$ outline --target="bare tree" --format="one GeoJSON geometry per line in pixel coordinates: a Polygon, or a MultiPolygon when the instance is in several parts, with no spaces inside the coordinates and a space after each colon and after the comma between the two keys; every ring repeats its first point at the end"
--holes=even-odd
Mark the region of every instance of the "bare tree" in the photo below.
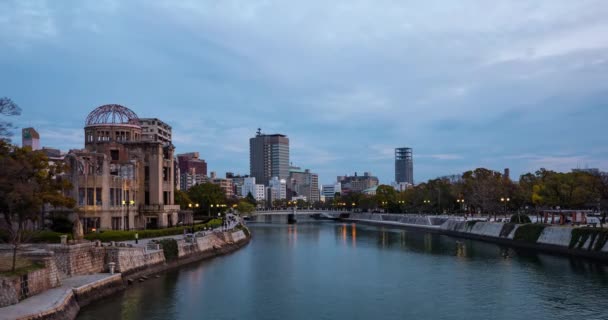
{"type": "MultiPolygon", "coordinates": [[[[21,114],[21,110],[19,106],[10,99],[6,97],[0,97],[0,116],[16,116],[21,114]]],[[[6,121],[0,120],[0,139],[5,140],[12,135],[10,131],[13,127],[12,123],[6,121]]]]}

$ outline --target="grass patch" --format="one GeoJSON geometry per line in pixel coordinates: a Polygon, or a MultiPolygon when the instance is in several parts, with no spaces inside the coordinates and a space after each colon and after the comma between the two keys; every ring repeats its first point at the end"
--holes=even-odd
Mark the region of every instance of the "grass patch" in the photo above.
{"type": "MultiPolygon", "coordinates": [[[[185,229],[187,233],[191,231],[192,226],[184,226],[180,227],[177,227],[161,229],[134,230],[130,231],[114,230],[101,231],[96,233],[90,233],[85,235],[85,239],[90,240],[99,240],[103,242],[135,240],[135,234],[138,234],[139,239],[151,238],[183,234],[185,229]]],[[[221,226],[221,219],[212,219],[206,223],[194,225],[194,231],[200,231],[206,228],[215,228],[221,226]]]]}
{"type": "Polygon", "coordinates": [[[0,275],[9,277],[14,276],[21,276],[33,271],[44,268],[44,263],[37,261],[32,261],[28,259],[20,257],[17,257],[16,262],[16,268],[15,272],[11,271],[12,267],[12,255],[2,255],[0,258],[0,275]]]}
{"type": "Polygon", "coordinates": [[[582,249],[587,240],[591,237],[591,240],[586,250],[600,251],[605,245],[608,240],[608,229],[582,227],[580,228],[573,228],[572,231],[571,238],[569,246],[570,249],[582,249]]]}
{"type": "Polygon", "coordinates": [[[517,228],[514,235],[514,240],[519,241],[530,243],[536,243],[538,240],[542,232],[546,226],[541,224],[525,224],[517,228]]]}

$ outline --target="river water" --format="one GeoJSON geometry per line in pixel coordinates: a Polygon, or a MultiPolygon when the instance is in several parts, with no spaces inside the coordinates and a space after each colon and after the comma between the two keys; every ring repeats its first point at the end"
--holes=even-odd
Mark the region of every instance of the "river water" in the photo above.
{"type": "Polygon", "coordinates": [[[189,265],[144,282],[135,284],[125,291],[82,308],[79,319],[379,319],[608,319],[608,266],[573,259],[518,251],[487,243],[413,231],[347,223],[320,222],[293,225],[281,224],[250,224],[253,238],[250,244],[233,254],[189,265]]]}

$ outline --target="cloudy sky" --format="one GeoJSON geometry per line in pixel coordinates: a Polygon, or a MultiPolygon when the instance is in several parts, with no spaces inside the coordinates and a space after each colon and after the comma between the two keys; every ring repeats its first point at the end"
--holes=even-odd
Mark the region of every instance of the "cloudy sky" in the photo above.
{"type": "Polygon", "coordinates": [[[226,171],[248,174],[248,140],[260,126],[265,133],[287,133],[291,142],[291,162],[319,173],[322,184],[332,182],[338,174],[371,171],[387,184],[394,179],[393,148],[405,146],[414,148],[416,182],[481,166],[498,170],[509,166],[514,176],[543,167],[563,171],[578,167],[608,168],[608,6],[604,0],[488,1],[484,0],[438,1],[339,0],[333,1],[267,1],[244,0],[204,1],[54,1],[2,0],[0,6],[0,96],[9,96],[23,108],[23,114],[12,121],[19,126],[34,126],[42,134],[42,145],[66,149],[83,147],[83,123],[89,111],[102,104],[117,103],[129,107],[141,117],[157,117],[172,125],[177,152],[199,151],[212,169],[222,175],[226,171]]]}

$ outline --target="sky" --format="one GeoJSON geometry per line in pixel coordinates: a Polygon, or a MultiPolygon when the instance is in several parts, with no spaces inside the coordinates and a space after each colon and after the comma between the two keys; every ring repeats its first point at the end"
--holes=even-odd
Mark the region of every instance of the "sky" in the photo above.
{"type": "MultiPolygon", "coordinates": [[[[87,114],[100,105],[116,103],[132,109],[139,117],[157,117],[171,125],[177,153],[199,151],[211,171],[249,173],[249,140],[260,127],[264,133],[283,133],[290,138],[290,162],[319,174],[320,183],[332,183],[338,175],[371,172],[383,183],[394,181],[394,147],[413,147],[415,183],[480,167],[499,170],[509,167],[513,176],[543,168],[561,171],[589,167],[608,170],[608,7],[604,0],[530,0],[391,1],[387,0],[283,1],[266,0],[182,1],[59,1],[1,0],[0,5],[0,96],[9,97],[23,109],[22,115],[10,120],[18,127],[34,126],[41,134],[41,145],[67,150],[84,147],[83,127],[87,114]]],[[[14,141],[20,143],[20,132],[15,132],[14,141]]]]}

